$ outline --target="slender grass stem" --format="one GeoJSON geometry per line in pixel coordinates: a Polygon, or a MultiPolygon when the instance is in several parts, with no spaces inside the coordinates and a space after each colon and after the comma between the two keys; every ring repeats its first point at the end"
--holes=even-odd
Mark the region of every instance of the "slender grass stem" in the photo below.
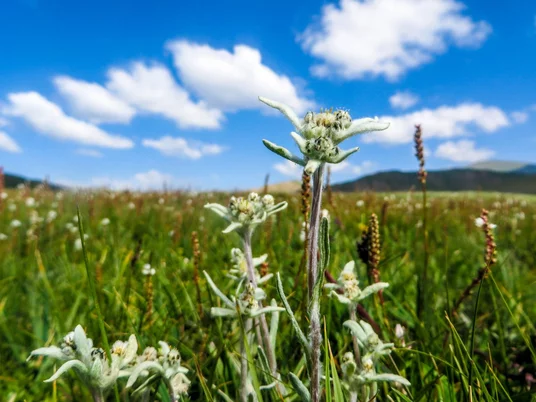
{"type": "MultiPolygon", "coordinates": [[[[77,211],[78,225],[86,271],[88,278],[88,282],[90,290],[94,303],[97,314],[104,349],[109,362],[112,362],[110,347],[104,324],[104,318],[101,311],[96,289],[94,274],[91,272],[85,244],[84,233],[80,211],[80,207],[77,207],[77,211]]],[[[115,400],[118,402],[120,401],[117,385],[114,385],[115,400]]]]}

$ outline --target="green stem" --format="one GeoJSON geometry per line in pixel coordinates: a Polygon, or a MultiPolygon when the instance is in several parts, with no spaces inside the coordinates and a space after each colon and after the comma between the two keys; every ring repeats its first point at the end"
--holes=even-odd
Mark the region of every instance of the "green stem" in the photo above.
{"type": "MultiPolygon", "coordinates": [[[[96,290],[95,279],[93,272],[91,272],[85,244],[84,233],[79,205],[77,207],[78,227],[81,241],[82,249],[86,271],[88,278],[88,282],[91,294],[95,307],[97,313],[98,321],[105,352],[109,362],[112,362],[110,348],[104,324],[104,318],[102,314],[96,290]]],[[[115,398],[117,402],[120,402],[120,399],[117,384],[115,384],[114,387],[115,398]]]]}

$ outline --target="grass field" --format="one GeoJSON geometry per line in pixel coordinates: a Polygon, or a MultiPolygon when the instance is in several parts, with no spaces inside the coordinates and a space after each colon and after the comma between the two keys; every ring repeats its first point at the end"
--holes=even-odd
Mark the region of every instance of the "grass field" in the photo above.
{"type": "MultiPolygon", "coordinates": [[[[147,194],[98,192],[90,194],[53,193],[49,191],[20,189],[9,193],[1,206],[0,231],[5,235],[0,242],[0,401],[89,401],[90,395],[71,373],[52,383],[44,383],[60,365],[52,359],[39,357],[26,361],[32,349],[60,343],[63,337],[79,323],[98,346],[103,344],[94,302],[91,296],[76,217],[78,204],[85,232],[89,271],[94,277],[108,339],[126,339],[135,333],[141,349],[162,340],[178,348],[191,383],[188,394],[191,400],[222,400],[218,389],[236,401],[240,378],[236,365],[240,327],[235,320],[211,317],[210,308],[220,304],[201,272],[205,269],[226,294],[232,294],[235,284],[224,275],[232,268],[230,249],[241,246],[237,234],[221,234],[226,225],[203,206],[208,202],[228,203],[229,194],[147,194]],[[142,274],[145,263],[155,269],[154,277],[142,274]],[[194,236],[199,240],[198,251],[194,250],[194,236]]],[[[424,311],[419,320],[416,307],[418,274],[424,260],[422,199],[419,194],[333,194],[331,202],[324,195],[324,206],[330,213],[331,260],[327,269],[336,279],[346,262],[355,259],[361,284],[369,284],[365,266],[359,261],[356,246],[372,212],[379,218],[381,246],[380,276],[391,285],[384,292],[385,303],[382,307],[377,296],[363,300],[363,306],[379,327],[382,340],[395,342],[397,348],[382,363],[382,371],[402,375],[412,383],[410,387],[379,385],[378,401],[532,401],[536,371],[536,206],[532,197],[491,194],[430,194],[427,212],[429,273],[427,278],[424,311]],[[483,208],[489,209],[494,228],[498,261],[482,284],[477,307],[477,287],[454,316],[450,314],[452,305],[484,265],[485,236],[474,223],[483,208]],[[394,333],[398,323],[406,329],[403,338],[394,333]]],[[[300,195],[279,194],[275,201],[287,200],[290,206],[257,229],[252,242],[253,256],[268,255],[262,271],[281,274],[288,300],[298,319],[305,324],[307,290],[304,265],[304,245],[300,237],[303,219],[300,195]]],[[[352,348],[351,337],[342,325],[349,313],[324,291],[321,302],[327,342],[321,359],[340,374],[341,357],[352,348]]],[[[306,382],[304,358],[287,315],[281,312],[276,351],[282,379],[289,391],[288,373],[293,372],[306,382]]],[[[265,288],[269,298],[281,303],[272,278],[265,288]]],[[[279,400],[274,389],[259,392],[263,400],[279,400]]],[[[169,400],[161,384],[152,397],[156,400],[169,400]]],[[[121,400],[130,400],[123,383],[119,381],[118,393],[121,400]]],[[[253,355],[261,384],[265,374],[253,355]]],[[[285,400],[300,400],[291,390],[285,400]]],[[[115,400],[113,391],[107,399],[115,400]]]]}

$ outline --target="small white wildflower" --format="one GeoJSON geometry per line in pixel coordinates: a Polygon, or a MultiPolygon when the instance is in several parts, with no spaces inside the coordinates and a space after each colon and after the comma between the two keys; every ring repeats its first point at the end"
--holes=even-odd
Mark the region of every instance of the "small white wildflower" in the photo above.
{"type": "MultiPolygon", "coordinates": [[[[81,238],[77,238],[74,243],[74,246],[75,250],[79,251],[82,250],[82,243],[81,238]]],[[[84,234],[84,240],[86,240],[90,237],[86,234],[84,234]]]]}
{"type": "Polygon", "coordinates": [[[189,207],[192,203],[192,199],[187,199],[186,203],[189,207]]]}
{"type": "Polygon", "coordinates": [[[328,210],[327,209],[323,209],[321,212],[321,218],[325,218],[329,219],[330,218],[330,214],[328,210]]]}
{"type": "Polygon", "coordinates": [[[56,219],[57,215],[57,212],[54,210],[50,210],[47,215],[47,219],[46,219],[49,223],[56,219]]]}
{"type": "Polygon", "coordinates": [[[25,201],[26,206],[29,207],[34,207],[36,203],[35,199],[32,197],[28,197],[25,201]]]}
{"type": "Polygon", "coordinates": [[[204,216],[200,216],[199,219],[200,223],[204,223],[205,221],[205,217],[204,216]]]}
{"type": "Polygon", "coordinates": [[[13,203],[9,203],[8,206],[8,210],[12,212],[16,210],[17,209],[17,205],[13,203]]]}
{"type": "Polygon", "coordinates": [[[3,241],[8,239],[8,236],[6,234],[2,233],[0,233],[0,241],[3,241]]]}
{"type": "Polygon", "coordinates": [[[3,201],[4,200],[8,198],[8,194],[5,192],[1,192],[0,197],[3,201]]]}
{"type": "Polygon", "coordinates": [[[153,267],[152,269],[150,264],[144,264],[144,265],[142,269],[142,274],[146,276],[151,276],[155,275],[156,271],[153,267]]]}
{"type": "Polygon", "coordinates": [[[483,226],[485,222],[483,218],[479,217],[475,219],[475,224],[477,227],[481,227],[483,226]]]}
{"type": "Polygon", "coordinates": [[[169,237],[173,237],[175,233],[175,231],[174,230],[170,230],[168,233],[169,237]]]}
{"type": "Polygon", "coordinates": [[[365,203],[364,202],[363,200],[359,200],[356,202],[356,206],[359,207],[363,207],[365,203]]]}
{"type": "Polygon", "coordinates": [[[400,324],[398,322],[395,327],[395,335],[398,339],[402,339],[405,335],[406,331],[406,328],[400,324]]]}
{"type": "Polygon", "coordinates": [[[19,220],[15,219],[11,221],[10,226],[13,228],[19,228],[21,226],[21,222],[19,220]]]}
{"type": "Polygon", "coordinates": [[[136,205],[132,202],[131,201],[128,205],[128,209],[135,209],[136,205]]]}
{"type": "Polygon", "coordinates": [[[158,204],[163,205],[165,202],[166,201],[162,198],[161,197],[158,201],[158,204]]]}
{"type": "Polygon", "coordinates": [[[100,225],[102,226],[106,226],[110,224],[110,219],[108,218],[104,218],[100,221],[100,225]]]}

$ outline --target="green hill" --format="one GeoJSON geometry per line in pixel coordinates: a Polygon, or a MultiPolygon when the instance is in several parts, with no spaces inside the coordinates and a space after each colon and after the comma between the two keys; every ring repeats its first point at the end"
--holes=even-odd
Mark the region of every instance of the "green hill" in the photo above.
{"type": "MultiPolygon", "coordinates": [[[[29,179],[21,176],[6,173],[4,175],[5,187],[9,189],[10,188],[16,188],[20,184],[27,184],[31,187],[35,187],[44,183],[44,181],[42,180],[29,179]]],[[[48,183],[48,186],[54,190],[58,190],[63,187],[53,184],[48,183]]]]}
{"type": "MultiPolygon", "coordinates": [[[[427,187],[429,191],[486,191],[515,193],[536,194],[536,173],[502,172],[473,169],[451,169],[453,170],[432,171],[428,172],[427,187]]],[[[386,171],[374,174],[351,181],[333,185],[333,190],[345,192],[362,191],[379,191],[383,192],[394,191],[403,191],[420,188],[420,183],[417,178],[417,172],[386,171]]]]}

